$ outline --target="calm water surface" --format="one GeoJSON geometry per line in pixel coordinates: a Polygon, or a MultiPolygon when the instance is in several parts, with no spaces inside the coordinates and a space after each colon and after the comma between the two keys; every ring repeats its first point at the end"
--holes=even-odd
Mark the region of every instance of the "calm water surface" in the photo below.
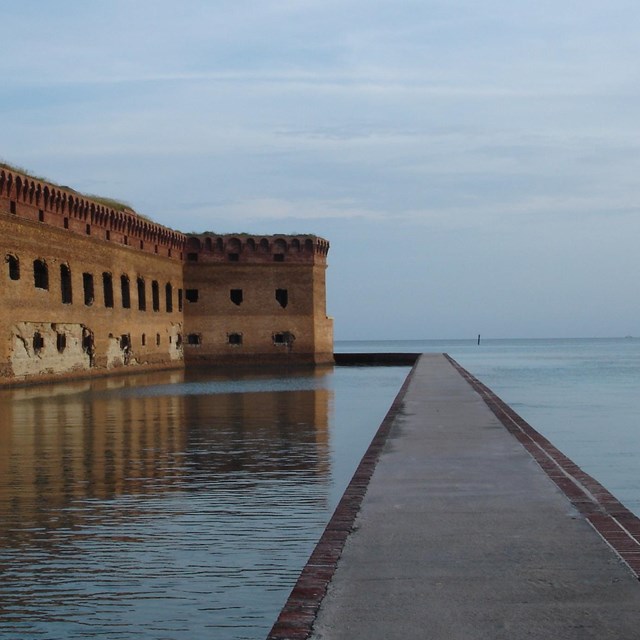
{"type": "MultiPolygon", "coordinates": [[[[200,373],[167,373],[0,392],[0,637],[12,639],[142,638],[176,640],[198,637],[219,639],[264,638],[370,440],[407,373],[407,368],[332,368],[306,373],[223,378],[200,373]]],[[[337,342],[336,351],[380,351],[447,352],[488,385],[542,433],[640,515],[640,339],[608,340],[482,340],[431,341],[337,342]]]]}
{"type": "Polygon", "coordinates": [[[0,638],[22,639],[107,638],[111,639],[264,638],[324,527],[364,451],[408,372],[408,367],[323,369],[313,372],[225,378],[199,373],[164,373],[98,381],[62,384],[0,392],[0,638]]]}

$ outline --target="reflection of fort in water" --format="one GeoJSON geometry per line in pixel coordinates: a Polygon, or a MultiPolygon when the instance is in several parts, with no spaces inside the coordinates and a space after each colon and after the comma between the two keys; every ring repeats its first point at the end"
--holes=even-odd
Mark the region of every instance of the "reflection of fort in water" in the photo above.
{"type": "Polygon", "coordinates": [[[131,495],[158,495],[167,491],[189,491],[193,475],[218,477],[230,474],[269,474],[302,483],[325,481],[328,475],[328,413],[331,392],[310,380],[323,377],[323,371],[304,371],[302,390],[268,390],[269,379],[265,377],[266,390],[255,391],[257,378],[243,391],[246,380],[233,381],[240,392],[206,393],[206,387],[213,379],[198,372],[175,371],[1,391],[0,410],[3,422],[0,432],[0,522],[0,531],[11,541],[11,531],[17,524],[23,532],[30,527],[69,527],[82,523],[83,509],[72,508],[79,503],[131,495]]]}

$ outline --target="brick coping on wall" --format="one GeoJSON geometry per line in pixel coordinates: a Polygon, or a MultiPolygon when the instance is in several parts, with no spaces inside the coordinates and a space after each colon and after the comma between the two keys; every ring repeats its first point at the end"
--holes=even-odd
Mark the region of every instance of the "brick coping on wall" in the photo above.
{"type": "MultiPolygon", "coordinates": [[[[501,423],[528,451],[544,471],[595,530],[627,565],[636,577],[640,579],[640,519],[623,505],[597,481],[586,473],[538,432],[494,393],[447,354],[443,354],[452,365],[480,396],[501,423]]],[[[355,472],[325,530],[300,575],[266,640],[305,640],[310,637],[319,608],[335,571],[346,540],[351,532],[369,483],[396,417],[401,411],[405,395],[415,369],[414,365],[393,402],[355,472]]]]}

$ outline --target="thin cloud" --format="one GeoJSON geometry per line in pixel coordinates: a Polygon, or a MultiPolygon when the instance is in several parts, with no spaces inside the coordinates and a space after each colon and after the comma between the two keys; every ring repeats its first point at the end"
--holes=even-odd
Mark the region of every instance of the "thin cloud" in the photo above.
{"type": "Polygon", "coordinates": [[[266,220],[275,221],[290,221],[294,220],[305,221],[335,219],[381,220],[386,217],[384,213],[359,207],[350,201],[298,200],[300,201],[272,198],[258,198],[211,206],[201,203],[185,207],[190,219],[197,221],[201,224],[221,223],[227,226],[230,220],[243,220],[249,222],[266,220]]]}

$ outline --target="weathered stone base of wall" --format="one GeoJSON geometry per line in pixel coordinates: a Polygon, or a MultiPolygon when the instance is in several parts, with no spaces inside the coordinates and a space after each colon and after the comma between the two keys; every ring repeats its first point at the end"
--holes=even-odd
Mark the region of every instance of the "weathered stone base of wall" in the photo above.
{"type": "Polygon", "coordinates": [[[84,325],[75,323],[17,322],[11,328],[11,339],[10,362],[14,378],[18,381],[45,375],[63,374],[73,372],[88,371],[91,367],[91,357],[87,350],[83,349],[83,331],[87,331],[84,325]],[[64,338],[64,344],[59,340],[64,338]],[[43,348],[46,343],[49,348],[43,348]],[[57,341],[58,347],[54,347],[57,341]]]}

